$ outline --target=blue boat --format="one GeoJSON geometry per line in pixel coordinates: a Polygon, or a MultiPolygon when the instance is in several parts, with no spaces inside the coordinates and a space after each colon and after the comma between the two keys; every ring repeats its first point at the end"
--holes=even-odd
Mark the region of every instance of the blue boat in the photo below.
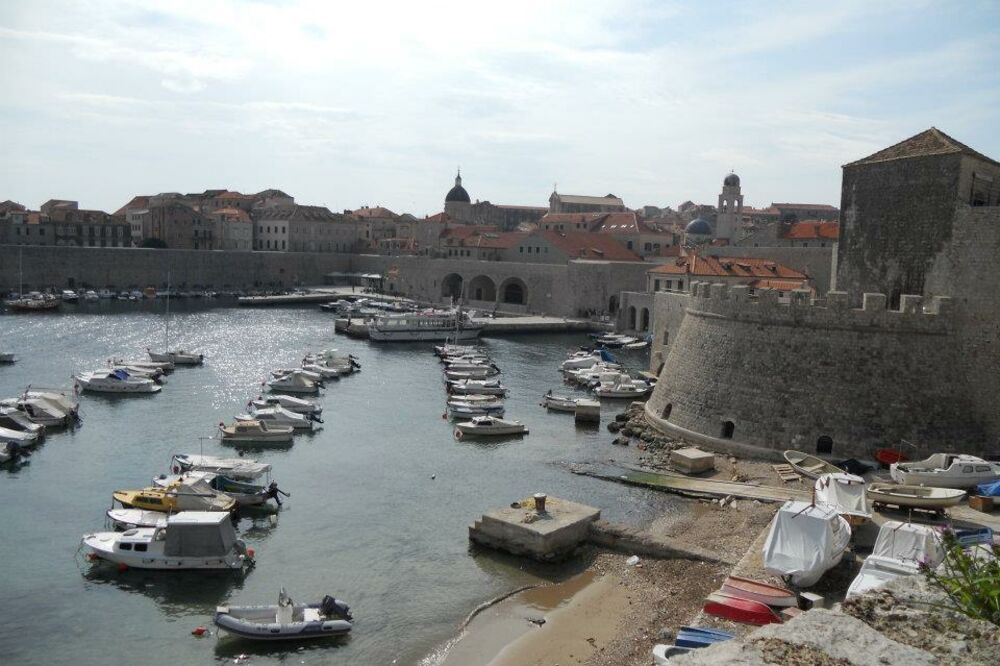
{"type": "Polygon", "coordinates": [[[681,627],[675,640],[675,645],[679,647],[696,648],[706,647],[715,643],[722,642],[734,638],[734,634],[720,630],[696,627],[681,627]]]}

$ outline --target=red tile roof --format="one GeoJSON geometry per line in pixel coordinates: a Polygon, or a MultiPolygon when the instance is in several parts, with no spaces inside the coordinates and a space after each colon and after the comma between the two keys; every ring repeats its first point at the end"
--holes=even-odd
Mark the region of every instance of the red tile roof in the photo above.
{"type": "Polygon", "coordinates": [[[450,222],[451,218],[446,212],[442,212],[426,217],[425,219],[432,222],[444,223],[446,224],[450,222]]]}
{"type": "Polygon", "coordinates": [[[807,220],[794,223],[790,225],[783,225],[780,231],[782,238],[792,240],[839,240],[839,223],[834,221],[807,220]]]}
{"type": "Polygon", "coordinates": [[[466,238],[462,241],[462,246],[469,248],[502,249],[507,249],[516,245],[529,234],[522,232],[508,232],[506,233],[486,233],[466,238]]]}
{"type": "Polygon", "coordinates": [[[577,231],[540,231],[532,232],[531,236],[540,236],[567,255],[572,259],[586,259],[616,261],[642,262],[640,257],[606,234],[577,231]]]}
{"type": "Polygon", "coordinates": [[[446,228],[440,234],[440,238],[450,238],[463,239],[485,233],[494,233],[497,231],[496,227],[484,225],[459,225],[446,228]]]}
{"type": "Polygon", "coordinates": [[[221,208],[214,211],[210,214],[222,216],[228,218],[234,218],[244,222],[250,222],[251,220],[250,216],[245,211],[234,208],[228,207],[226,208],[221,208]]]}
{"type": "Polygon", "coordinates": [[[128,209],[147,208],[149,205],[150,196],[136,196],[126,204],[113,213],[116,215],[122,215],[126,213],[128,209]]]}
{"type": "Polygon", "coordinates": [[[693,254],[679,258],[672,262],[667,262],[648,271],[650,273],[676,275],[689,275],[693,277],[739,277],[762,278],[780,278],[806,281],[809,277],[801,272],[787,267],[772,260],[759,258],[706,256],[693,254]]]}
{"type": "Polygon", "coordinates": [[[626,233],[638,233],[640,229],[640,223],[635,213],[631,211],[616,212],[568,213],[548,213],[541,220],[542,225],[562,224],[579,225],[591,232],[619,234],[626,233]]]}
{"type": "Polygon", "coordinates": [[[775,289],[779,291],[790,291],[802,288],[806,288],[804,281],[794,280],[786,280],[762,278],[753,281],[748,285],[756,289],[775,289]]]}

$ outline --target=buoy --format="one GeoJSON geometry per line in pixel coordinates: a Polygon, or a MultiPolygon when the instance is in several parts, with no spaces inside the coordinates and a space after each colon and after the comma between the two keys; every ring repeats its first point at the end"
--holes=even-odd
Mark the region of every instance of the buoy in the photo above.
{"type": "Polygon", "coordinates": [[[254,559],[255,555],[255,550],[252,548],[248,548],[247,551],[247,555],[250,559],[254,559]]]}
{"type": "Polygon", "coordinates": [[[122,573],[128,570],[128,565],[123,562],[118,564],[118,573],[122,573]]]}
{"type": "Polygon", "coordinates": [[[88,553],[87,556],[87,560],[92,562],[97,560],[98,556],[94,553],[88,553]]]}
{"type": "Polygon", "coordinates": [[[198,626],[191,631],[192,635],[199,637],[204,635],[207,633],[207,629],[203,626],[198,626]]]}

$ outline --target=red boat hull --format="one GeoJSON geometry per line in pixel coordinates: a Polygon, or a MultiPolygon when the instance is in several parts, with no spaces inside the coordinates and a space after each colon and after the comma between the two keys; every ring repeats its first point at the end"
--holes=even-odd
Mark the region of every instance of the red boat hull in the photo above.
{"type": "Polygon", "coordinates": [[[880,448],[873,453],[876,460],[884,465],[890,465],[895,463],[908,461],[908,458],[899,451],[892,449],[880,448]]]}
{"type": "Polygon", "coordinates": [[[782,622],[781,618],[773,612],[771,608],[764,604],[756,601],[735,597],[720,593],[711,593],[702,608],[707,614],[743,623],[758,625],[763,625],[782,622]]]}
{"type": "Polygon", "coordinates": [[[729,576],[724,582],[722,588],[717,592],[733,597],[741,598],[759,602],[769,606],[778,607],[793,607],[797,605],[797,594],[785,588],[768,584],[758,581],[733,576],[729,576]]]}

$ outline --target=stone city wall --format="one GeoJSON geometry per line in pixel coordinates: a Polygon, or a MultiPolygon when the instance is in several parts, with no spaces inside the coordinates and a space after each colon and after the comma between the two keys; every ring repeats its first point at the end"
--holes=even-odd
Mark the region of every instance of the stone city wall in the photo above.
{"type": "Polygon", "coordinates": [[[8,246],[0,246],[0,293],[17,290],[21,271],[25,290],[80,288],[112,288],[120,290],[151,286],[165,287],[169,270],[171,286],[184,289],[196,285],[220,289],[245,289],[322,284],[324,274],[346,270],[351,255],[327,253],[208,251],[128,248],[93,248],[58,246],[8,246]]]}
{"type": "MultiPolygon", "coordinates": [[[[813,303],[805,291],[793,292],[790,304],[779,303],[775,291],[759,290],[757,299],[749,296],[747,287],[700,283],[693,286],[686,313],[666,349],[666,361],[656,389],[646,407],[647,418],[665,433],[733,450],[776,451],[791,448],[816,453],[822,438],[831,438],[833,457],[866,456],[873,447],[893,445],[904,439],[918,445],[917,455],[938,451],[987,452],[993,449],[987,422],[969,417],[975,412],[959,362],[952,300],[903,295],[900,310],[887,310],[885,294],[865,294],[862,309],[850,309],[847,293],[833,292],[813,303]]],[[[676,306],[680,296],[666,295],[664,303],[676,306]]]]}

